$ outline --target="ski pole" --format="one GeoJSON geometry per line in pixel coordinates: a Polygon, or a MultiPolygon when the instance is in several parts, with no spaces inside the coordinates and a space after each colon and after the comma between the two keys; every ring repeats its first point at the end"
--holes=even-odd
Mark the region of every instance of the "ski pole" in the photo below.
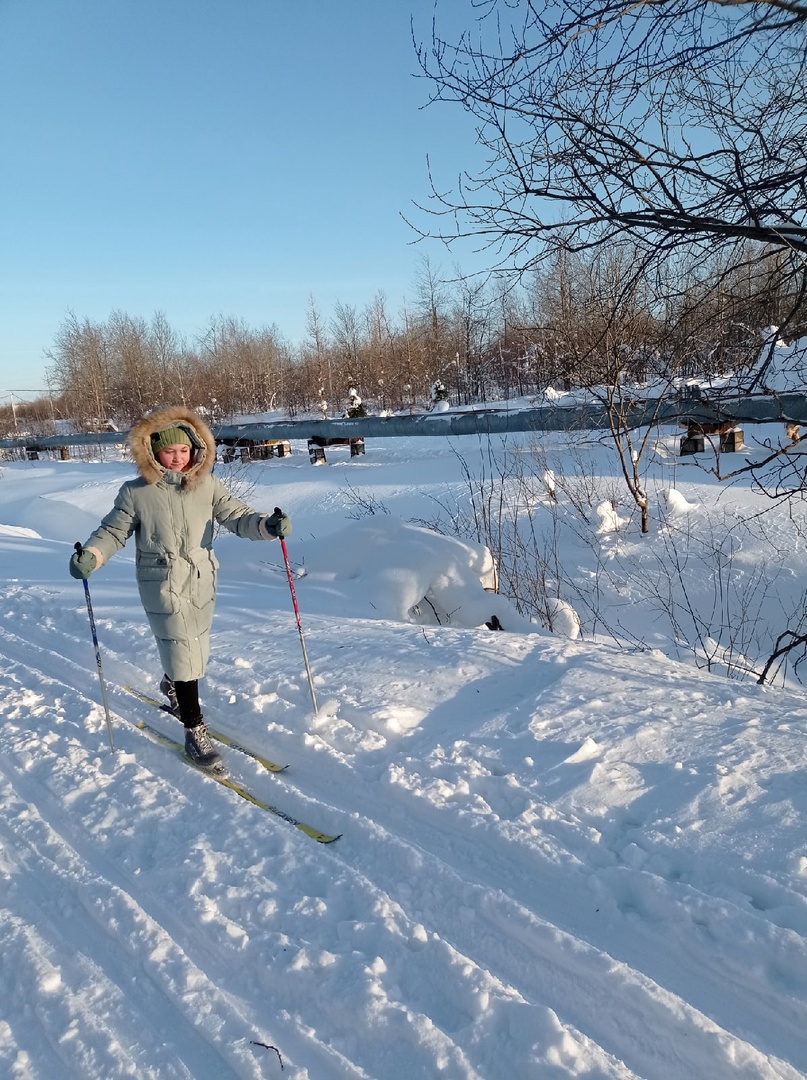
{"type": "MultiPolygon", "coordinates": [[[[105,680],[103,672],[101,657],[88,582],[84,577],[83,582],[87,609],[95,652],[98,674],[110,745],[110,748],[114,751],[112,728],[105,680]]],[[[79,541],[74,546],[76,552],[81,555],[83,548],[79,541]]]]}
{"type": "MultiPolygon", "coordinates": [[[[305,642],[293,580],[293,575],[288,555],[285,538],[281,536],[280,542],[285,564],[301,646],[314,712],[315,720],[318,716],[318,708],[305,642]]],[[[275,512],[280,513],[279,507],[275,512]]]]}

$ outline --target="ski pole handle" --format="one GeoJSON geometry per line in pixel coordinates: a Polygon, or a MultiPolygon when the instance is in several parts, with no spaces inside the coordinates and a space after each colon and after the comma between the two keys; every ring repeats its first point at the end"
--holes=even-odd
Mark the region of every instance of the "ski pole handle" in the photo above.
{"type": "MultiPolygon", "coordinates": [[[[103,672],[102,663],[88,581],[84,577],[83,582],[86,604],[94,648],[104,710],[110,745],[110,749],[114,750],[113,736],[106,684],[103,672]]],[[[82,554],[83,548],[81,542],[75,542],[74,549],[79,556],[82,554]]]]}

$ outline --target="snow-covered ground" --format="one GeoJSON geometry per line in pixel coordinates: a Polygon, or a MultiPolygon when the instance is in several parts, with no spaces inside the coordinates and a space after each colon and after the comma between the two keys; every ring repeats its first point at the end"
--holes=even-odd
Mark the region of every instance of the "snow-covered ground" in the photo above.
{"type": "Polygon", "coordinates": [[[266,801],[341,839],[327,846],[243,801],[146,738],[129,721],[144,719],[176,734],[178,723],[123,692],[128,684],[156,694],[160,669],[133,582],[133,543],[90,579],[116,746],[110,751],[82,586],[66,574],[71,545],[87,537],[132,469],[125,461],[15,463],[0,467],[0,1075],[27,1080],[141,1078],[344,1080],[559,1080],[567,1077],[682,1080],[807,1076],[807,697],[788,670],[786,686],[760,688],[742,668],[758,669],[771,635],[796,616],[807,579],[805,535],[797,515],[740,485],[725,490],[675,455],[676,432],[668,431],[651,459],[652,535],[641,538],[609,453],[594,437],[484,444],[475,439],[369,440],[364,459],[329,450],[329,465],[314,468],[300,444],[291,457],[240,469],[232,481],[256,508],[284,507],[295,524],[288,544],[319,708],[315,717],[280,548],[224,536],[216,542],[222,567],[211,663],[202,696],[208,721],[290,768],[276,777],[225,749],[232,773],[266,801]],[[514,454],[530,481],[536,552],[551,566],[558,633],[549,633],[482,588],[493,570],[482,549],[425,531],[422,523],[467,514],[473,495],[512,485],[514,454]],[[495,613],[506,632],[484,627],[495,613]]]}

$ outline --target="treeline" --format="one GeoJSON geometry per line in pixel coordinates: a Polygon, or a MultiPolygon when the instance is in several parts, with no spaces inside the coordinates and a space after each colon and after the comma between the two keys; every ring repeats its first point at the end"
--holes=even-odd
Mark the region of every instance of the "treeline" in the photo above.
{"type": "Polygon", "coordinates": [[[779,274],[751,248],[727,270],[718,265],[670,265],[647,276],[632,249],[615,243],[606,250],[557,255],[552,263],[515,278],[500,273],[486,279],[457,276],[447,282],[426,259],[419,268],[412,305],[392,313],[381,292],[362,310],[339,302],[326,317],[311,300],[304,341],[292,345],[275,325],[257,329],[234,317],[216,317],[191,342],[179,335],[159,312],[149,320],[117,310],[101,322],[68,314],[49,352],[48,397],[0,410],[0,432],[51,431],[57,420],[70,421],[81,430],[124,429],[153,407],[176,402],[203,409],[215,423],[241,415],[277,411],[289,415],[344,415],[349,390],[356,387],[369,413],[430,407],[438,384],[453,404],[470,405],[540,393],[550,386],[558,389],[680,376],[710,376],[742,368],[758,357],[763,327],[773,324],[787,327],[792,337],[805,332],[807,317],[803,299],[792,293],[787,272],[779,274]]]}

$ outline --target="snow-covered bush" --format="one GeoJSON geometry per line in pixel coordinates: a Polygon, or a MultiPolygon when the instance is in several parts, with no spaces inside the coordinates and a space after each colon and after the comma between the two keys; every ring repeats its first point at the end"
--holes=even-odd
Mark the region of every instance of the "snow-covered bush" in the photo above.
{"type": "Polygon", "coordinates": [[[482,545],[411,524],[392,516],[373,516],[308,546],[305,573],[314,580],[327,580],[337,587],[340,581],[351,582],[345,593],[346,604],[358,602],[359,607],[351,615],[365,614],[399,621],[466,628],[484,627],[494,614],[505,631],[534,632],[539,628],[523,617],[507,599],[492,591],[495,579],[495,567],[490,551],[482,545]]]}
{"type": "Polygon", "coordinates": [[[432,385],[430,394],[432,411],[439,412],[444,412],[448,410],[449,406],[449,394],[447,389],[441,380],[437,379],[432,385]]]}
{"type": "Polygon", "coordinates": [[[348,396],[345,415],[350,418],[360,418],[367,416],[367,411],[360,396],[355,388],[351,387],[348,392],[348,396]]]}

